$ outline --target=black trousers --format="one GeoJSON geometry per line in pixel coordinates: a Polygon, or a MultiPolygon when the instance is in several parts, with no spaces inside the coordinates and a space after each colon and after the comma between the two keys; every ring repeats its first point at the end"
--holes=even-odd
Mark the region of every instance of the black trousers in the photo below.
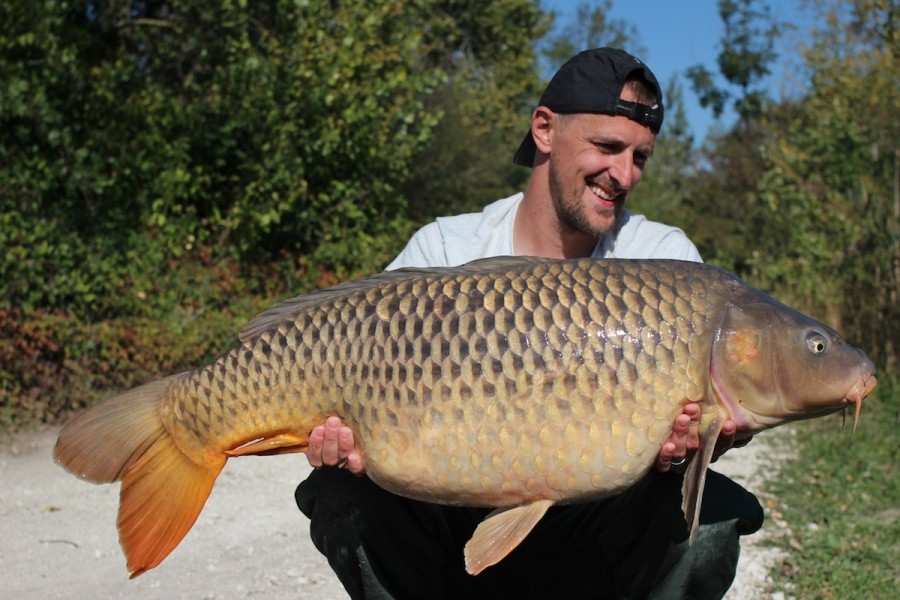
{"type": "Polygon", "coordinates": [[[709,470],[701,513],[701,525],[691,546],[681,509],[681,476],[653,472],[624,493],[598,502],[552,507],[519,547],[497,564],[474,576],[465,573],[463,547],[490,509],[448,507],[414,501],[386,492],[364,477],[356,477],[343,470],[326,468],[317,470],[296,489],[296,502],[309,519],[312,541],[324,555],[352,598],[411,600],[415,599],[540,598],[721,598],[733,582],[739,551],[739,536],[754,532],[762,526],[763,512],[756,498],[730,479],[709,470]]]}

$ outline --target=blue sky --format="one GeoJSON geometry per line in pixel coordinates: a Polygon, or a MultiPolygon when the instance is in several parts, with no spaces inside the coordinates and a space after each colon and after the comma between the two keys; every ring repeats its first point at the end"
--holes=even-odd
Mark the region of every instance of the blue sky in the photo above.
{"type": "MultiPolygon", "coordinates": [[[[710,128],[717,125],[708,109],[701,108],[683,75],[686,68],[700,63],[717,73],[716,58],[724,29],[719,17],[717,0],[614,0],[610,18],[627,21],[636,29],[639,43],[648,51],[641,58],[652,68],[664,88],[675,74],[679,75],[684,93],[685,109],[697,143],[701,142],[710,128]]],[[[809,30],[809,18],[803,10],[801,0],[769,0],[771,14],[777,21],[788,22],[797,26],[797,34],[790,34],[775,47],[779,55],[769,80],[776,99],[796,91],[798,82],[790,76],[794,71],[787,65],[797,59],[798,36],[809,30]]],[[[558,13],[557,24],[571,23],[577,6],[586,0],[542,0],[543,7],[558,13]]],[[[733,122],[733,114],[728,112],[718,122],[726,126],[733,122]]]]}

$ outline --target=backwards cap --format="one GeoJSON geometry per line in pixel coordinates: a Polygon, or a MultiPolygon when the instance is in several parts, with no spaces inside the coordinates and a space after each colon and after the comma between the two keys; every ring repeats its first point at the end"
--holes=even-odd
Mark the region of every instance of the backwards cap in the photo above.
{"type": "MultiPolygon", "coordinates": [[[[557,113],[567,114],[576,113],[595,113],[625,116],[649,128],[654,134],[658,133],[663,121],[663,111],[662,94],[657,80],[649,68],[638,59],[622,50],[614,48],[597,48],[581,52],[563,64],[553,77],[540,99],[539,104],[557,113]],[[625,83],[631,79],[643,80],[652,90],[656,101],[652,106],[620,99],[625,83]]],[[[514,157],[514,163],[530,167],[534,164],[536,147],[530,128],[514,157]]]]}

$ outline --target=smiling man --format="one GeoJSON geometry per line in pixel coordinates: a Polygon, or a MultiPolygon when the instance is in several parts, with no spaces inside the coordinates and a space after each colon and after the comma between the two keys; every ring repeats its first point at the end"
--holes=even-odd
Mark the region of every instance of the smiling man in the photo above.
{"type": "MultiPolygon", "coordinates": [[[[311,536],[353,598],[640,598],[720,598],[734,579],[740,536],[759,529],[763,514],[757,500],[734,482],[710,472],[701,512],[701,526],[693,546],[689,546],[681,507],[681,474],[685,461],[699,444],[695,426],[701,413],[697,404],[688,404],[675,421],[670,439],[662,446],[653,471],[627,492],[595,503],[553,507],[517,549],[499,563],[473,578],[464,571],[463,546],[489,510],[440,506],[405,499],[382,490],[364,476],[365,466],[353,443],[352,431],[334,417],[312,432],[307,453],[311,465],[318,468],[296,491],[297,504],[311,520],[311,536]]],[[[642,62],[620,49],[602,48],[582,52],[563,65],[551,81],[533,113],[530,127],[513,160],[533,170],[525,192],[494,202],[478,213],[441,218],[419,230],[388,268],[456,266],[476,259],[505,255],[528,255],[546,257],[662,258],[701,261],[698,251],[681,230],[651,221],[624,208],[631,190],[637,185],[650,158],[663,118],[662,94],[656,78],[642,62]]],[[[732,445],[736,428],[729,420],[723,427],[718,449],[720,453],[732,445]]]]}

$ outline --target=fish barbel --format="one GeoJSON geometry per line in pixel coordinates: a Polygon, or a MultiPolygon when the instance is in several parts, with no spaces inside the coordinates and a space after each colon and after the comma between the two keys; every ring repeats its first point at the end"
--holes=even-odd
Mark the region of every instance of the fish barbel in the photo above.
{"type": "Polygon", "coordinates": [[[63,428],[53,455],[64,468],[89,482],[123,481],[117,527],[132,578],[159,564],[177,545],[195,521],[228,457],[306,451],[310,430],[334,414],[350,426],[370,478],[389,491],[418,500],[455,505],[500,507],[479,526],[466,548],[467,569],[475,574],[506,556],[553,504],[588,501],[616,494],[638,481],[651,467],[686,402],[701,404],[701,448],[685,473],[683,509],[691,532],[696,528],[705,475],[722,422],[731,418],[742,432],[755,432],[784,422],[829,414],[856,405],[875,387],[872,362],[831,329],[788,308],[722,270],[705,264],[666,260],[558,260],[500,257],[451,268],[409,269],[387,272],[283,302],[257,316],[240,335],[240,344],[211,364],[139,387],[103,402],[63,428]]]}

